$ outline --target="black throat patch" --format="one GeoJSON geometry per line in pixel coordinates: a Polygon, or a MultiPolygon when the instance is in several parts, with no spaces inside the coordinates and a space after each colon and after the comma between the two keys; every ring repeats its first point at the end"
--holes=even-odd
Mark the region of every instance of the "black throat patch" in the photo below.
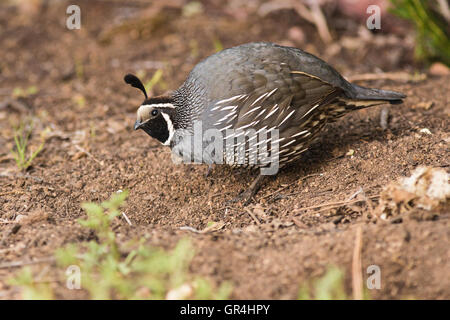
{"type": "Polygon", "coordinates": [[[142,128],[147,134],[156,139],[162,143],[164,143],[168,140],[169,136],[169,132],[168,125],[161,113],[157,116],[157,117],[149,121],[142,126],[142,128]]]}

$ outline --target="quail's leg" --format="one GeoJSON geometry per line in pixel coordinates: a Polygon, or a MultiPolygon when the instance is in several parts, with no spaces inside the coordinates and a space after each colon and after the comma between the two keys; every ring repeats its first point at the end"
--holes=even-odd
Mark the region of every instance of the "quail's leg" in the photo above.
{"type": "Polygon", "coordinates": [[[261,171],[259,174],[246,191],[245,191],[240,194],[235,198],[231,201],[235,202],[242,201],[244,205],[248,205],[253,197],[264,183],[266,179],[266,176],[261,174],[261,171]]]}
{"type": "Polygon", "coordinates": [[[205,173],[205,178],[207,178],[209,176],[213,169],[213,164],[208,164],[208,168],[206,174],[205,173]]]}

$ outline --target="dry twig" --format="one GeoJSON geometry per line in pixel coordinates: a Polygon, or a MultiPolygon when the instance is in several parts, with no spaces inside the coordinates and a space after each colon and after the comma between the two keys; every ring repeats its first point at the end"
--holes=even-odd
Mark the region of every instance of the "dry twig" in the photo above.
{"type": "MultiPolygon", "coordinates": [[[[307,210],[320,208],[325,207],[330,207],[328,206],[332,207],[330,208],[325,209],[328,210],[334,207],[338,207],[344,205],[351,204],[363,201],[358,199],[357,200],[353,200],[351,201],[347,200],[334,202],[331,202],[319,205],[311,206],[297,209],[292,213],[296,214],[302,211],[306,211],[307,210]]],[[[370,199],[374,199],[380,197],[380,195],[376,195],[368,197],[370,199]]]]}
{"type": "Polygon", "coordinates": [[[0,269],[4,269],[17,267],[21,267],[27,265],[37,264],[41,263],[54,262],[56,258],[52,257],[46,257],[48,258],[35,259],[37,260],[29,261],[16,261],[8,262],[0,264],[0,269]]]}
{"type": "Polygon", "coordinates": [[[352,277],[353,299],[356,300],[362,300],[363,296],[363,290],[362,267],[361,257],[362,245],[362,229],[359,225],[356,231],[355,244],[353,253],[352,264],[352,277]]]}
{"type": "Polygon", "coordinates": [[[102,166],[103,166],[103,162],[102,162],[97,159],[89,152],[87,150],[76,144],[73,144],[75,148],[81,152],[85,153],[86,155],[90,157],[95,161],[102,166]]]}
{"type": "Polygon", "coordinates": [[[126,214],[124,213],[126,212],[121,212],[122,215],[126,221],[131,227],[132,225],[132,224],[130,220],[126,214]]]}
{"type": "Polygon", "coordinates": [[[295,181],[286,185],[271,193],[260,198],[260,200],[265,199],[284,190],[297,183],[300,181],[306,180],[307,179],[311,177],[324,175],[321,173],[317,173],[319,174],[311,174],[301,178],[301,179],[295,181]]]}
{"type": "Polygon", "coordinates": [[[332,37],[327,24],[326,19],[320,7],[319,2],[315,1],[307,1],[307,6],[300,1],[292,0],[277,0],[271,1],[262,4],[258,10],[258,13],[262,16],[264,16],[271,12],[276,11],[282,9],[291,9],[295,10],[298,15],[309,22],[315,25],[322,40],[326,43],[331,43],[332,37]]]}
{"type": "Polygon", "coordinates": [[[247,208],[245,208],[246,211],[250,216],[256,223],[256,224],[260,225],[262,223],[259,220],[251,210],[247,208]]]}

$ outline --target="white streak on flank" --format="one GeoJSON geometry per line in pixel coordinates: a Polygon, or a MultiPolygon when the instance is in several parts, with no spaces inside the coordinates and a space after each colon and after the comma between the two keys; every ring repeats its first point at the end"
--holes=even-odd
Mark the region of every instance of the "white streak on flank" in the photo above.
{"type": "Polygon", "coordinates": [[[254,118],[257,118],[261,116],[265,111],[266,113],[266,109],[264,109],[254,118]]]}
{"type": "Polygon", "coordinates": [[[267,115],[266,116],[263,120],[267,119],[269,117],[278,110],[279,106],[278,108],[278,104],[276,104],[270,113],[267,115]]]}
{"type": "Polygon", "coordinates": [[[231,117],[234,113],[235,112],[231,112],[229,113],[228,113],[222,118],[217,121],[218,122],[222,122],[226,120],[227,118],[231,117]]]}
{"type": "Polygon", "coordinates": [[[225,99],[218,101],[214,104],[218,105],[226,102],[229,102],[235,100],[236,100],[243,97],[244,96],[246,95],[238,95],[225,99]]]}
{"type": "MultiPolygon", "coordinates": [[[[292,151],[287,154],[283,156],[286,156],[287,157],[296,153],[298,152],[295,150],[292,151]]],[[[287,151],[290,149],[285,149],[287,151]]]]}
{"type": "MultiPolygon", "coordinates": [[[[254,145],[256,147],[264,143],[267,143],[271,141],[271,138],[270,138],[266,140],[263,140],[254,145]]],[[[272,143],[272,146],[274,143],[276,142],[272,143]]],[[[284,139],[283,137],[282,139],[284,139]]]]}
{"type": "Polygon", "coordinates": [[[211,111],[215,111],[221,107],[220,105],[218,106],[217,106],[211,109],[211,111]]]}
{"type": "Polygon", "coordinates": [[[300,151],[298,152],[301,153],[305,152],[305,151],[309,148],[305,148],[300,151]]]}
{"type": "Polygon", "coordinates": [[[233,119],[237,117],[237,114],[234,115],[234,116],[229,119],[226,123],[228,123],[232,121],[233,119]]]}
{"type": "Polygon", "coordinates": [[[244,117],[250,113],[251,113],[259,109],[260,107],[261,109],[261,106],[257,106],[259,107],[256,107],[252,109],[251,109],[242,116],[243,117],[244,117]]]}
{"type": "Polygon", "coordinates": [[[240,101],[244,101],[244,102],[248,100],[250,97],[250,95],[246,94],[247,95],[243,95],[238,99],[236,100],[240,101]]]}
{"type": "Polygon", "coordinates": [[[273,153],[272,157],[279,156],[280,152],[276,152],[278,153],[273,153]]]}
{"type": "Polygon", "coordinates": [[[231,127],[233,126],[231,125],[233,124],[229,125],[221,129],[218,130],[221,131],[231,128],[229,127],[231,127]]]}
{"type": "Polygon", "coordinates": [[[278,143],[284,140],[285,140],[285,138],[281,138],[273,142],[271,143],[273,144],[278,143]]]}
{"type": "Polygon", "coordinates": [[[224,138],[224,140],[226,140],[232,137],[234,137],[235,133],[233,133],[229,135],[224,138]]]}
{"type": "Polygon", "coordinates": [[[238,129],[244,129],[251,126],[255,124],[255,122],[252,122],[244,126],[237,128],[238,129]]]}
{"type": "Polygon", "coordinates": [[[171,120],[169,115],[163,112],[161,112],[162,115],[166,121],[169,133],[169,137],[168,138],[163,144],[164,145],[169,145],[173,137],[175,129],[174,131],[174,129],[173,124],[171,120]]]}
{"type": "Polygon", "coordinates": [[[302,119],[312,112],[313,111],[320,105],[318,104],[315,105],[302,116],[301,119],[302,119]]]}
{"type": "Polygon", "coordinates": [[[294,139],[289,142],[285,144],[281,145],[282,148],[287,146],[295,142],[297,140],[294,139]]]}
{"type": "Polygon", "coordinates": [[[293,111],[290,111],[292,112],[288,114],[284,119],[278,126],[280,127],[288,118],[290,118],[295,111],[294,109],[293,111]]]}
{"type": "Polygon", "coordinates": [[[268,93],[266,98],[269,98],[274,92],[278,90],[278,88],[273,89],[271,92],[268,93]]]}
{"type": "Polygon", "coordinates": [[[257,131],[256,130],[256,134],[257,134],[262,131],[266,129],[267,127],[268,126],[264,126],[264,127],[260,129],[257,131]]]}
{"type": "Polygon", "coordinates": [[[343,112],[347,109],[344,107],[338,107],[334,109],[331,110],[334,112],[343,112]]]}
{"type": "Polygon", "coordinates": [[[233,109],[233,111],[238,107],[236,106],[227,106],[225,107],[224,107],[220,110],[222,111],[229,110],[233,109]]]}
{"type": "Polygon", "coordinates": [[[250,106],[250,107],[254,105],[259,101],[264,98],[269,94],[267,93],[265,93],[263,94],[254,101],[250,106]]]}
{"type": "Polygon", "coordinates": [[[308,130],[303,130],[305,131],[302,131],[293,135],[292,137],[298,137],[296,136],[307,134],[307,136],[311,134],[308,130]]]}

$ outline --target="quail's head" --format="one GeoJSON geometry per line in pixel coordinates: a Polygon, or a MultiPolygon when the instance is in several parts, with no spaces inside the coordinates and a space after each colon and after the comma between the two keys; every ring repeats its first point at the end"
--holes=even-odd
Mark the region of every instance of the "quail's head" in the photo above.
{"type": "Polygon", "coordinates": [[[135,76],[131,74],[128,74],[124,77],[124,81],[134,87],[138,88],[144,93],[145,99],[138,109],[137,112],[137,118],[134,126],[134,130],[143,129],[147,134],[156,139],[165,145],[169,145],[172,139],[174,132],[174,128],[172,118],[175,106],[174,106],[172,98],[168,97],[158,97],[148,98],[145,88],[141,81],[135,76]]]}

